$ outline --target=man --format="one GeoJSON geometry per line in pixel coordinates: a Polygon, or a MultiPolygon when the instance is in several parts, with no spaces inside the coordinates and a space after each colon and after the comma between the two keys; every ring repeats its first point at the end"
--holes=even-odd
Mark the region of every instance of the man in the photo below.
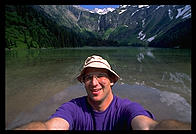
{"type": "MultiPolygon", "coordinates": [[[[150,112],[146,110],[140,105],[127,99],[122,99],[112,94],[112,87],[119,78],[119,77],[111,68],[109,64],[106,60],[99,56],[94,55],[87,58],[80,74],[77,78],[79,81],[84,83],[87,94],[87,96],[80,97],[72,100],[61,105],[51,117],[45,122],[33,122],[16,129],[36,130],[34,129],[63,130],[132,130],[146,130],[164,128],[161,124],[154,120],[154,116],[150,112]]],[[[171,122],[175,124],[175,121],[171,122]]],[[[167,122],[162,122],[167,124],[167,122]]],[[[170,127],[172,125],[167,125],[170,127]]]]}

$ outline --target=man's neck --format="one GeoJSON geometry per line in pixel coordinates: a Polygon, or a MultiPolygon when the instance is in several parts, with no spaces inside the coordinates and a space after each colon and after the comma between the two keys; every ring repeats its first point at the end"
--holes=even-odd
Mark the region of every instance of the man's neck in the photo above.
{"type": "Polygon", "coordinates": [[[94,111],[100,112],[104,111],[108,108],[111,103],[113,99],[113,94],[109,95],[102,101],[97,102],[89,100],[91,99],[87,97],[88,103],[90,104],[94,111]]]}

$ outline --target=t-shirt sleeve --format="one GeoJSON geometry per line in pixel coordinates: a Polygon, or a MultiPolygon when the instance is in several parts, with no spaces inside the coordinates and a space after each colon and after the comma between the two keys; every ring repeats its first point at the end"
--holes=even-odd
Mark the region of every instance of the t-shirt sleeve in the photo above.
{"type": "Polygon", "coordinates": [[[55,117],[59,117],[64,119],[68,122],[70,127],[68,128],[71,130],[73,125],[74,119],[74,114],[73,114],[75,110],[75,104],[71,102],[67,102],[63,104],[56,110],[57,111],[48,118],[51,119],[55,117]]]}
{"type": "Polygon", "coordinates": [[[150,112],[144,109],[140,104],[133,102],[129,104],[125,107],[125,115],[126,113],[125,117],[129,117],[128,120],[128,124],[130,127],[130,124],[133,118],[139,115],[144,115],[150,118],[155,119],[154,115],[150,112]]]}

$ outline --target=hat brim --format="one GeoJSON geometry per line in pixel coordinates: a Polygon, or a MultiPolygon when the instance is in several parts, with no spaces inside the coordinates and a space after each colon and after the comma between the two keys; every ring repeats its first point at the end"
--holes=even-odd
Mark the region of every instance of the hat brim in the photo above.
{"type": "Polygon", "coordinates": [[[83,77],[86,69],[89,68],[98,68],[105,69],[109,71],[111,75],[109,75],[111,78],[114,84],[115,83],[116,83],[120,77],[119,77],[117,73],[116,73],[112,70],[109,68],[103,67],[96,65],[97,64],[101,64],[100,63],[96,63],[96,64],[94,62],[93,66],[92,64],[89,66],[84,67],[80,74],[80,75],[77,76],[77,80],[81,82],[82,84],[83,80],[83,77]]]}

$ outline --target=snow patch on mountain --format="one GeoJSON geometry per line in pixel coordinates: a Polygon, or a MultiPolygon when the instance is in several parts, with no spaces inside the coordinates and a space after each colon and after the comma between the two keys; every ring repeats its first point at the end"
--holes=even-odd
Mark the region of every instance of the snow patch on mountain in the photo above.
{"type": "Polygon", "coordinates": [[[126,8],[128,6],[132,6],[130,5],[120,5],[119,9],[120,8],[126,8]]]}
{"type": "Polygon", "coordinates": [[[141,31],[138,33],[138,37],[137,38],[141,39],[139,40],[144,40],[144,39],[146,36],[146,34],[143,34],[143,31],[141,31]]]}
{"type": "Polygon", "coordinates": [[[142,21],[142,28],[144,28],[146,18],[145,20],[145,17],[142,21]]]}
{"type": "Polygon", "coordinates": [[[162,5],[158,6],[155,10],[158,10],[160,8],[165,6],[166,5],[162,5]]]}
{"type": "Polygon", "coordinates": [[[138,5],[138,8],[143,8],[144,7],[149,8],[151,6],[147,5],[138,5]]]}
{"type": "Polygon", "coordinates": [[[115,8],[104,8],[102,9],[96,8],[92,10],[89,10],[89,12],[93,13],[97,13],[101,15],[108,14],[106,13],[111,12],[115,10],[115,8]]]}
{"type": "Polygon", "coordinates": [[[181,15],[183,19],[188,17],[191,16],[191,6],[189,5],[185,5],[187,6],[177,9],[178,13],[176,16],[176,19],[180,17],[181,15]]]}
{"type": "Polygon", "coordinates": [[[118,13],[121,14],[127,10],[128,9],[123,9],[125,10],[122,10],[118,13]]]}
{"type": "Polygon", "coordinates": [[[173,18],[173,16],[171,14],[173,13],[172,10],[169,9],[168,12],[168,14],[171,21],[173,18]]]}
{"type": "Polygon", "coordinates": [[[150,41],[154,40],[157,35],[155,35],[147,39],[148,42],[152,42],[150,41]]]}
{"type": "Polygon", "coordinates": [[[137,10],[130,15],[132,16],[137,12],[140,10],[137,10]]]}

